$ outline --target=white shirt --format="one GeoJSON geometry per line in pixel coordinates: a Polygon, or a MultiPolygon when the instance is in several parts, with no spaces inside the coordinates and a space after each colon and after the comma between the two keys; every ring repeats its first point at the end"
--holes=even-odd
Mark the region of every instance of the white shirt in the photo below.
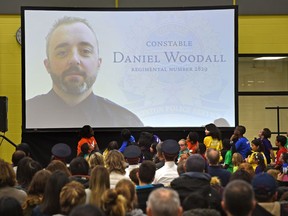
{"type": "Polygon", "coordinates": [[[125,176],[130,179],[129,175],[132,170],[136,168],[139,168],[139,164],[136,164],[132,165],[128,165],[130,166],[125,169],[126,173],[125,176]]]}
{"type": "Polygon", "coordinates": [[[177,170],[177,166],[174,161],[165,161],[165,162],[164,166],[156,171],[155,177],[153,183],[154,184],[158,184],[160,183],[164,185],[165,186],[170,186],[170,182],[176,178],[179,177],[177,170]]]}
{"type": "MultiPolygon", "coordinates": [[[[109,176],[110,180],[110,188],[113,189],[114,189],[116,185],[121,179],[126,178],[127,180],[127,177],[126,176],[119,173],[117,173],[112,171],[109,176]]],[[[128,179],[130,180],[129,177],[128,179]]]]}

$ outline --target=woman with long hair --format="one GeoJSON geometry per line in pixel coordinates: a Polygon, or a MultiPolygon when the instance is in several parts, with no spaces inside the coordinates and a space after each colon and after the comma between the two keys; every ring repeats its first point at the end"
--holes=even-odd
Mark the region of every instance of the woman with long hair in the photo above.
{"type": "Polygon", "coordinates": [[[96,207],[100,207],[101,195],[108,189],[110,189],[110,184],[109,173],[107,169],[103,166],[97,165],[99,166],[94,167],[92,170],[90,175],[89,188],[85,189],[86,195],[86,204],[92,204],[98,206],[96,207]]]}
{"type": "Polygon", "coordinates": [[[221,151],[223,148],[222,142],[221,133],[217,126],[215,124],[211,123],[205,126],[205,133],[206,137],[204,138],[203,142],[206,146],[207,149],[212,148],[216,150],[221,151]]]}

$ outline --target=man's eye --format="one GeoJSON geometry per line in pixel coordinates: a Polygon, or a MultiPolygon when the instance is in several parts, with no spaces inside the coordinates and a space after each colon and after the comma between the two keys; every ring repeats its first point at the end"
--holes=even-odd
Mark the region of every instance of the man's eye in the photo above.
{"type": "Polygon", "coordinates": [[[59,57],[65,57],[67,55],[67,51],[61,50],[60,50],[56,52],[56,56],[59,57]]]}
{"type": "Polygon", "coordinates": [[[91,48],[84,48],[80,50],[80,53],[84,56],[91,56],[89,55],[93,54],[93,49],[91,48]]]}

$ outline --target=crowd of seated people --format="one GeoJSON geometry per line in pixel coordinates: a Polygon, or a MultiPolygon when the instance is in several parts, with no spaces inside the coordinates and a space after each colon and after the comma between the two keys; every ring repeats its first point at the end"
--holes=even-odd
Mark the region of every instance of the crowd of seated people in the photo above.
{"type": "Polygon", "coordinates": [[[70,156],[71,150],[67,144],[61,143],[56,144],[51,150],[51,161],[46,167],[42,167],[39,162],[32,159],[30,153],[18,148],[12,156],[13,165],[0,158],[0,215],[41,216],[64,215],[137,216],[146,215],[150,216],[229,215],[240,216],[249,215],[254,216],[273,215],[280,216],[288,215],[288,177],[287,166],[288,162],[287,137],[279,134],[274,141],[278,149],[275,153],[272,149],[271,139],[271,131],[265,127],[259,134],[259,138],[249,141],[244,135],[246,131],[245,127],[240,125],[236,127],[231,137],[223,139],[220,131],[213,123],[205,126],[205,138],[201,141],[198,134],[192,131],[186,137],[178,140],[168,139],[162,140],[150,132],[141,132],[138,141],[127,128],[121,132],[122,144],[118,145],[117,141],[112,140],[103,151],[99,150],[95,137],[89,126],[84,126],[81,139],[77,148],[77,156],[67,165],[65,159],[70,156]]]}

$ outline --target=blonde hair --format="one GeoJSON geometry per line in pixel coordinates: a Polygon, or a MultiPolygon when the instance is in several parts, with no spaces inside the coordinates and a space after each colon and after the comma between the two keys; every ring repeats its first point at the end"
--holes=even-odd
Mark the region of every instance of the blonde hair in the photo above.
{"type": "Polygon", "coordinates": [[[252,177],[254,177],[255,173],[255,172],[252,165],[251,164],[247,162],[244,162],[240,164],[238,168],[238,170],[243,170],[247,171],[250,175],[252,177]]]}
{"type": "Polygon", "coordinates": [[[107,189],[103,194],[101,198],[101,208],[107,216],[125,216],[127,211],[127,201],[125,197],[121,194],[118,193],[116,189],[107,189]]]}
{"type": "Polygon", "coordinates": [[[238,166],[243,162],[243,158],[241,154],[236,152],[237,153],[233,153],[232,158],[232,163],[234,166],[238,166]]]}
{"type": "Polygon", "coordinates": [[[91,191],[91,195],[90,198],[89,203],[98,206],[96,207],[100,207],[101,199],[101,194],[102,194],[108,189],[110,189],[110,180],[108,171],[104,166],[100,166],[100,165],[92,169],[91,174],[91,176],[89,182],[89,187],[91,191]]]}
{"type": "Polygon", "coordinates": [[[90,168],[91,170],[98,165],[104,166],[104,158],[102,154],[98,152],[94,152],[96,153],[92,153],[91,156],[90,154],[87,160],[90,168]]]}
{"type": "Polygon", "coordinates": [[[137,205],[137,198],[135,185],[130,180],[126,179],[122,179],[116,184],[115,188],[117,192],[117,193],[122,195],[126,198],[127,202],[127,207],[128,211],[130,211],[134,209],[137,205]]]}
{"type": "Polygon", "coordinates": [[[110,174],[112,171],[119,173],[123,175],[126,173],[125,170],[125,160],[123,155],[120,151],[116,150],[110,150],[105,160],[105,165],[108,170],[110,174]]]}
{"type": "Polygon", "coordinates": [[[61,213],[67,215],[69,214],[72,209],[78,205],[84,204],[86,199],[86,195],[84,186],[80,183],[76,181],[72,181],[68,183],[61,189],[60,196],[60,203],[61,213]]]}

